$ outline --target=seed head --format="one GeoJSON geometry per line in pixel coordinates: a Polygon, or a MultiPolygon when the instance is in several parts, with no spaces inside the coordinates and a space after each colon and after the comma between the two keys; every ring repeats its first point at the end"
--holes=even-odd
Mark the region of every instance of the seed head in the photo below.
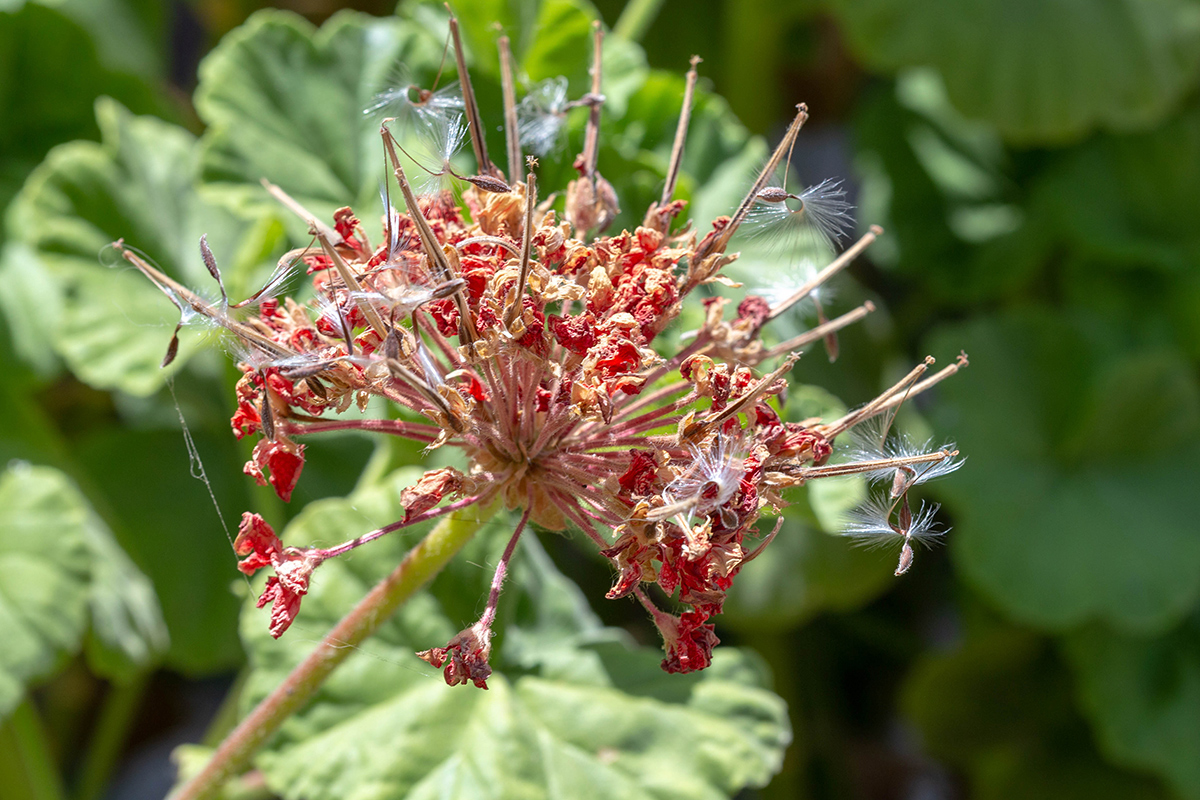
{"type": "MultiPolygon", "coordinates": [[[[707,226],[671,228],[685,204],[668,196],[645,212],[646,225],[603,235],[618,213],[618,192],[598,171],[602,34],[597,27],[592,90],[580,101],[590,108],[584,151],[573,161],[579,176],[565,188],[564,217],[549,202],[539,204],[535,162],[503,181],[490,162],[478,165],[489,185],[468,180],[422,193],[409,182],[399,144],[385,123],[382,145],[407,210],[398,213],[384,191],[381,244],[373,247],[358,217],[347,207],[323,224],[275,187],[268,190],[309,221],[315,242],[288,259],[308,267],[315,302],[260,295],[244,319],[234,319],[227,303],[211,304],[127,250],[124,255],[177,302],[211,320],[237,340],[241,372],[232,424],[237,437],[260,436],[246,472],[287,500],[301,475],[307,437],[329,430],[369,430],[459,452],[457,466],[431,470],[401,495],[405,518],[333,548],[284,548],[252,518],[238,548],[246,571],[269,565],[277,572],[261,602],[273,603],[272,634],[280,635],[296,613],[314,567],[389,532],[471,505],[501,500],[522,517],[500,563],[482,619],[444,646],[421,654],[432,664],[446,666],[447,681],[486,686],[492,622],[508,560],[529,523],[546,530],[580,529],[613,563],[616,575],[609,598],[633,596],[647,607],[664,637],[666,670],[682,673],[707,666],[717,640],[712,624],[738,571],[769,541],[756,527],[761,516],[781,513],[785,490],[828,475],[882,470],[874,463],[827,464],[836,437],[932,384],[921,364],[905,382],[840,419],[788,422],[780,414],[795,353],[762,344],[762,332],[777,315],[816,291],[880,233],[875,229],[783,300],[747,296],[727,320],[725,299],[694,297],[701,285],[727,283],[721,271],[737,257],[725,248],[740,225],[764,230],[799,219],[832,243],[849,223],[840,185],[827,181],[794,196],[760,175],[732,217],[720,217],[707,226]],[[668,329],[687,301],[706,305],[705,321],[685,344],[673,345],[668,329]],[[338,416],[352,405],[364,410],[372,397],[392,403],[401,413],[377,419],[338,416]],[[659,610],[646,592],[652,584],[686,608],[678,618],[659,610]]],[[[933,506],[909,515],[907,484],[898,496],[876,500],[855,517],[846,533],[870,541],[899,541],[911,560],[911,543],[933,539],[933,506]]],[[[434,146],[436,177],[459,180],[448,164],[469,131],[453,103],[407,90],[396,98],[378,97],[375,107],[402,97],[434,146]]],[[[542,85],[522,106],[553,118],[567,107],[565,80],[542,85]]],[[[884,454],[892,471],[928,464],[932,457],[904,447],[884,454]]],[[[868,305],[818,326],[818,339],[874,310],[868,305]]],[[[802,107],[768,167],[778,165],[807,115],[802,107]]],[[[682,153],[687,124],[680,124],[674,154],[682,153]]],[[[529,123],[507,135],[532,137],[529,123]]]]}

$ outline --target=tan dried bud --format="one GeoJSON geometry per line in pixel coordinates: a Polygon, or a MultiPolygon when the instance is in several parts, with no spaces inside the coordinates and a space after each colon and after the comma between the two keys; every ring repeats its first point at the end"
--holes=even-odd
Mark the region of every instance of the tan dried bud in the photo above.
{"type": "Polygon", "coordinates": [[[585,176],[571,182],[568,186],[566,196],[566,216],[577,234],[591,230],[603,231],[608,227],[619,212],[617,196],[611,184],[597,173],[591,178],[585,176]]]}
{"type": "Polygon", "coordinates": [[[589,278],[587,290],[587,297],[589,305],[598,308],[605,308],[609,305],[614,289],[613,285],[606,270],[602,267],[597,266],[592,271],[589,278]]]}

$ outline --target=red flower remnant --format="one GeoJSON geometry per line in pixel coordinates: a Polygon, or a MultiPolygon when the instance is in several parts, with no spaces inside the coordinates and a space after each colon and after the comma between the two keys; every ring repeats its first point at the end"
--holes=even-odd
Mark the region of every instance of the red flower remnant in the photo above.
{"type": "Polygon", "coordinates": [[[706,623],[707,614],[690,609],[678,617],[664,614],[655,620],[663,637],[666,654],[661,667],[669,673],[688,673],[706,668],[711,664],[713,648],[721,641],[716,635],[714,626],[706,623]]]}
{"type": "MultiPolygon", "coordinates": [[[[169,294],[241,339],[242,371],[232,425],[237,436],[262,434],[245,471],[289,500],[304,465],[304,447],[293,440],[324,431],[355,429],[403,436],[427,448],[456,447],[465,469],[432,469],[401,494],[405,520],[380,527],[378,536],[430,515],[450,496],[455,509],[501,501],[543,529],[578,528],[612,561],[617,574],[608,597],[636,596],[660,624],[666,649],[665,670],[683,673],[706,667],[717,639],[712,624],[737,573],[761,548],[746,552],[763,514],[779,515],[786,490],[825,476],[862,472],[881,476],[954,458],[948,449],[828,464],[835,437],[868,419],[882,415],[966,365],[964,360],[920,381],[931,360],[873,400],[836,419],[788,422],[781,416],[788,376],[800,350],[874,310],[869,303],[777,345],[760,339],[761,328],[804,298],[798,292],[777,304],[753,295],[739,302],[735,318],[724,320],[730,298],[708,296],[699,327],[677,343],[661,341],[686,299],[704,285],[736,286],[719,273],[737,257],[724,251],[738,228],[754,223],[754,206],[781,202],[788,194],[762,173],[731,217],[719,217],[703,237],[691,224],[671,226],[685,205],[673,198],[673,178],[635,230],[597,236],[618,214],[617,194],[597,170],[600,106],[597,64],[584,154],[575,161],[580,177],[566,187],[564,222],[533,172],[506,176],[509,191],[464,190],[470,223],[451,192],[413,197],[395,139],[384,129],[385,149],[405,196],[406,213],[384,208],[384,242],[372,251],[363,227],[348,207],[338,210],[301,257],[311,268],[315,303],[270,299],[248,320],[211,304],[127,251],[126,257],[169,294]],[[641,589],[652,582],[687,607],[678,618],[657,610],[641,589]],[[369,418],[341,414],[354,406],[364,412],[373,397],[406,411],[369,418]]],[[[243,570],[275,569],[259,604],[272,603],[272,634],[279,635],[294,618],[316,562],[362,545],[361,536],[326,552],[284,548],[260,519],[248,518],[238,539],[243,570]]],[[[484,621],[421,656],[445,671],[447,683],[486,686],[490,626],[504,572],[499,567],[484,621]]],[[[885,537],[903,547],[921,539],[891,496],[881,517],[853,535],[885,537]]],[[[813,289],[850,263],[881,231],[874,229],[810,280],[813,289]]],[[[801,108],[769,163],[781,164],[808,113],[801,108]]],[[[911,560],[911,547],[902,551],[903,569],[911,560]]]]}
{"type": "Polygon", "coordinates": [[[313,550],[285,547],[269,525],[257,514],[245,512],[234,545],[236,554],[245,558],[238,564],[239,571],[252,576],[260,567],[271,566],[276,574],[268,578],[266,586],[257,603],[258,609],[272,603],[269,630],[273,638],[279,638],[293,622],[299,611],[301,599],[307,592],[311,573],[320,562],[320,558],[313,550]]]}
{"type": "Polygon", "coordinates": [[[299,479],[304,463],[304,451],[305,445],[296,443],[280,435],[276,440],[261,439],[255,447],[252,459],[246,463],[243,471],[256,479],[259,485],[266,485],[268,481],[263,472],[265,468],[269,473],[269,482],[283,502],[288,502],[299,479]]]}
{"type": "Polygon", "coordinates": [[[448,494],[456,494],[462,491],[465,477],[456,469],[448,467],[427,472],[419,479],[416,485],[404,489],[401,496],[401,502],[406,511],[405,519],[408,520],[434,507],[448,494]]]}
{"type": "Polygon", "coordinates": [[[444,679],[449,686],[463,685],[470,682],[479,688],[487,690],[486,680],[490,677],[492,670],[489,664],[491,631],[490,627],[481,629],[478,623],[462,631],[450,640],[446,647],[436,648],[418,652],[417,656],[436,668],[444,668],[444,679]]]}

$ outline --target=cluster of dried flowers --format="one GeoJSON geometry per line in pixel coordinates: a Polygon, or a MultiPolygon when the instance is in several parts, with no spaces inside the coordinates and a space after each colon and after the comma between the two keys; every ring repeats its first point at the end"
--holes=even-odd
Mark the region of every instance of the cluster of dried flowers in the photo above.
{"type": "MultiPolygon", "coordinates": [[[[235,546],[243,573],[273,569],[258,606],[272,604],[270,631],[279,637],[294,619],[318,564],[393,531],[464,508],[501,502],[523,514],[499,566],[483,617],[448,643],[420,654],[454,684],[470,682],[486,689],[492,622],[509,557],[528,522],[554,532],[577,526],[613,562],[617,574],[608,598],[633,596],[648,609],[663,637],[668,672],[687,672],[708,666],[716,639],[712,623],[736,574],[780,529],[761,535],[754,527],[763,513],[779,514],[785,490],[825,476],[862,473],[889,483],[888,490],[857,513],[846,533],[857,538],[900,546],[900,575],[912,562],[912,544],[936,536],[932,508],[909,509],[909,488],[958,467],[957,451],[886,440],[886,425],[862,426],[966,365],[965,358],[929,376],[930,359],[875,399],[838,419],[785,422],[777,410],[798,351],[873,311],[869,303],[772,347],[759,336],[765,324],[812,295],[879,235],[873,230],[784,298],[745,297],[729,315],[725,298],[706,296],[704,324],[681,350],[662,356],[653,346],[690,296],[707,283],[722,282],[729,240],[740,227],[803,229],[834,240],[846,224],[848,208],[837,185],[824,183],[795,195],[773,179],[807,116],[803,106],[738,209],[702,232],[674,222],[686,204],[673,198],[697,72],[691,68],[666,186],[635,231],[603,235],[618,212],[616,192],[597,170],[601,92],[600,31],[597,26],[592,92],[568,102],[565,80],[550,81],[516,104],[506,40],[500,40],[508,137],[508,175],[489,161],[467,72],[459,59],[460,89],[429,91],[407,85],[380,95],[372,110],[389,109],[429,139],[431,158],[419,165],[437,180],[414,192],[387,120],[381,134],[408,213],[398,213],[384,195],[383,242],[373,246],[358,217],[345,207],[324,225],[275,187],[269,190],[310,221],[315,244],[281,259],[281,275],[298,262],[307,268],[317,300],[306,305],[272,296],[278,279],[244,304],[208,303],[128,250],[124,255],[192,317],[198,315],[234,335],[242,372],[232,424],[237,437],[260,437],[245,471],[288,500],[305,466],[305,437],[327,430],[370,430],[461,451],[466,467],[433,469],[403,493],[405,518],[334,548],[285,547],[260,516],[245,514],[235,546]],[[545,148],[556,139],[569,107],[589,108],[584,146],[561,215],[539,199],[534,158],[522,159],[522,147],[545,148]],[[399,420],[337,415],[376,396],[412,412],[399,420]],[[469,132],[479,173],[460,177],[449,163],[469,132]],[[859,425],[862,431],[844,463],[829,464],[835,438],[859,425]],[[651,583],[686,608],[679,617],[659,609],[645,590],[651,583]],[[462,206],[441,180],[461,180],[462,206]]],[[[216,261],[202,240],[202,257],[219,284],[216,261]]]]}

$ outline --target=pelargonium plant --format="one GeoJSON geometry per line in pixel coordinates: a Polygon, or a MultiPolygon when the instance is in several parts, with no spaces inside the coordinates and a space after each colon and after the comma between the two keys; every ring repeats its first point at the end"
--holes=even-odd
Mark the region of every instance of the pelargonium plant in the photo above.
{"type": "MultiPolygon", "coordinates": [[[[354,644],[452,556],[476,528],[454,527],[467,509],[478,519],[505,507],[520,514],[477,622],[418,655],[443,671],[446,682],[487,688],[494,622],[505,574],[519,538],[531,528],[581,531],[614,566],[609,599],[633,598],[646,609],[662,637],[667,672],[704,670],[718,641],[713,624],[737,575],[776,536],[789,489],[829,476],[864,474],[884,487],[846,523],[848,537],[899,549],[898,576],[913,564],[913,545],[936,538],[935,507],[910,505],[910,488],[960,466],[956,449],[888,438],[888,422],[898,406],[966,365],[965,355],[934,374],[930,357],[881,394],[841,417],[788,422],[782,416],[790,374],[803,348],[833,337],[874,310],[870,303],[828,320],[818,303],[819,325],[789,340],[770,344],[761,335],[771,321],[811,298],[882,233],[875,227],[788,293],[769,298],[749,293],[737,305],[707,290],[713,284],[737,287],[721,271],[737,258],[729,243],[740,230],[786,244],[805,238],[834,244],[849,226],[849,206],[837,183],[789,191],[786,165],[808,111],[802,106],[736,210],[700,226],[683,222],[686,203],[674,197],[697,73],[695,60],[688,77],[666,184],[635,229],[609,233],[622,193],[601,175],[599,136],[604,104],[600,27],[596,27],[591,91],[572,101],[562,80],[537,86],[518,104],[506,39],[500,41],[505,110],[506,170],[492,162],[453,19],[459,83],[439,89],[402,85],[379,94],[367,112],[382,115],[381,146],[405,211],[394,208],[390,178],[384,183],[380,241],[372,241],[364,209],[341,208],[330,221],[318,219],[276,186],[266,188],[309,224],[313,244],[283,256],[276,278],[246,302],[209,301],[119,244],[123,256],[168,295],[188,319],[203,319],[225,332],[240,363],[232,432],[258,441],[244,471],[288,501],[304,470],[306,440],[325,431],[361,430],[459,452],[458,466],[430,469],[403,493],[404,517],[334,547],[286,546],[259,514],[244,513],[235,544],[241,572],[272,571],[257,605],[270,607],[269,632],[279,638],[298,617],[313,574],[322,564],[394,532],[436,518],[445,518],[327,639],[354,644]],[[538,159],[522,151],[552,152],[569,109],[588,109],[583,149],[572,164],[579,176],[555,193],[538,184],[538,159]],[[704,306],[700,328],[683,336],[663,336],[688,302],[704,306]],[[279,289],[296,270],[307,273],[313,300],[281,295],[279,289]],[[397,406],[399,414],[376,419],[345,411],[366,409],[373,397],[397,406]],[[476,169],[458,169],[457,153],[469,137],[476,169]],[[403,144],[417,138],[428,146],[411,156],[403,144]],[[843,435],[852,445],[831,460],[843,435]]],[[[289,686],[243,722],[261,742],[281,706],[295,707],[338,659],[320,652],[298,669],[289,686]]],[[[202,238],[200,256],[220,286],[218,261],[202,238]]]]}

